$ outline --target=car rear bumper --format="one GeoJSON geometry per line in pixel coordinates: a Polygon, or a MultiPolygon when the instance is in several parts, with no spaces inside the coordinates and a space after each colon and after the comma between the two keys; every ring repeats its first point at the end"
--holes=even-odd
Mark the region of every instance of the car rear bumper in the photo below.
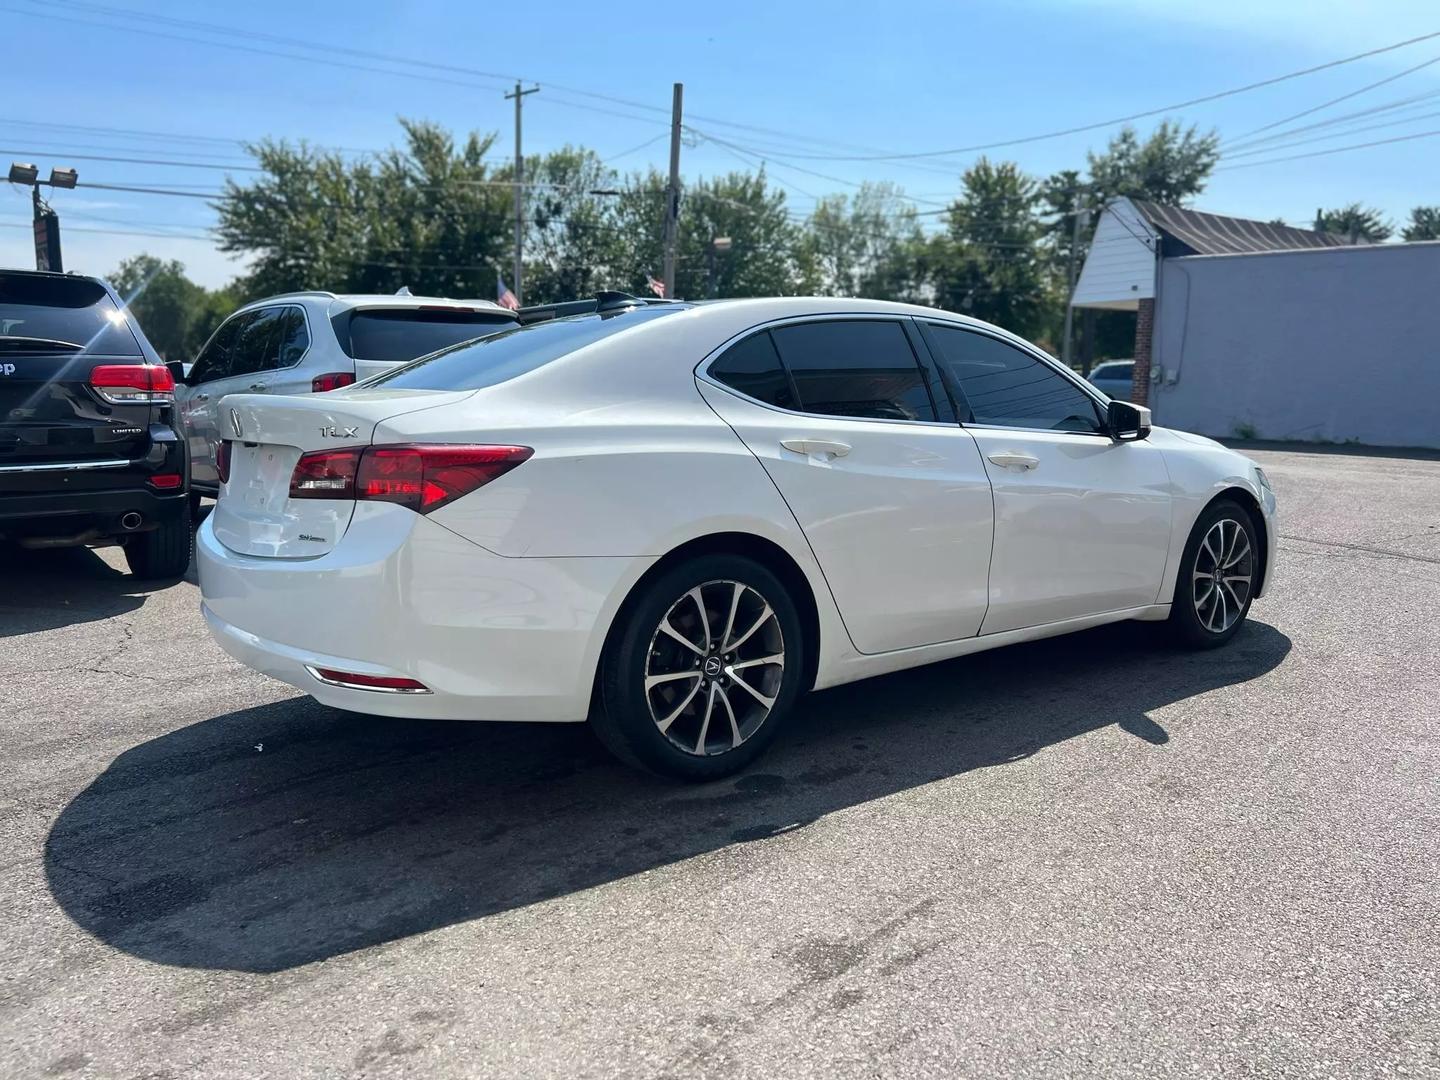
{"type": "Polygon", "coordinates": [[[138,486],[100,491],[0,493],[0,536],[15,539],[46,537],[55,538],[68,537],[79,543],[144,531],[178,519],[185,510],[187,497],[184,491],[157,491],[138,486]],[[142,522],[138,528],[125,528],[120,521],[131,513],[139,513],[142,522]]]}
{"type": "Polygon", "coordinates": [[[309,559],[256,557],[239,554],[221,545],[208,518],[198,531],[196,553],[204,616],[217,643],[245,665],[300,688],[325,704],[358,712],[413,718],[519,721],[581,721],[588,715],[594,674],[607,627],[625,594],[653,560],[648,558],[508,558],[497,556],[420,515],[388,503],[361,503],[341,541],[327,555],[309,559]],[[396,693],[332,685],[317,678],[311,667],[418,680],[430,693],[396,693]]]}

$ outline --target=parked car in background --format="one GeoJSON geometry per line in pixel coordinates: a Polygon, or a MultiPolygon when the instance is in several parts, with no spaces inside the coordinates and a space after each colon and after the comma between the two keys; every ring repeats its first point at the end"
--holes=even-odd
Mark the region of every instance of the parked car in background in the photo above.
{"type": "Polygon", "coordinates": [[[218,327],[188,370],[174,361],[168,366],[175,380],[179,421],[190,452],[193,492],[214,496],[219,486],[214,447],[227,435],[218,410],[222,398],[233,393],[307,394],[335,390],[446,347],[517,325],[516,313],[490,301],[442,299],[404,295],[340,295],[319,290],[271,297],[243,306],[218,327]]]}
{"type": "Polygon", "coordinates": [[[217,641],[239,660],[343,709],[402,717],[491,720],[585,721],[619,757],[669,775],[705,780],[737,770],[765,749],[801,693],[982,650],[1128,619],[1166,621],[1180,641],[1202,649],[1228,643],[1270,578],[1276,546],[1274,495],[1256,463],[1208,439],[1152,427],[1146,408],[1111,400],[1027,342],[979,321],[928,308],[867,300],[799,298],[654,303],[611,294],[590,313],[544,321],[440,353],[333,395],[229,398],[222,495],[196,540],[203,612],[217,641]]]}
{"type": "Polygon", "coordinates": [[[1112,399],[1127,401],[1133,397],[1132,381],[1134,360],[1115,360],[1104,362],[1095,366],[1090,373],[1089,382],[1112,399]]]}
{"type": "Polygon", "coordinates": [[[0,537],[31,548],[122,543],[131,571],[142,577],[174,577],[186,572],[192,550],[185,447],[174,423],[173,378],[115,292],[103,280],[75,275],[0,269],[0,537]]]}

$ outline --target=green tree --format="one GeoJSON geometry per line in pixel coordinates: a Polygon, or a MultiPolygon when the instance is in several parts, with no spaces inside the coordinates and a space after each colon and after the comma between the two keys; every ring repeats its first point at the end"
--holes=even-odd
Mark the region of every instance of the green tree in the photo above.
{"type": "Polygon", "coordinates": [[[1440,240],[1440,206],[1418,206],[1411,209],[1409,222],[1403,227],[1402,236],[1405,241],[1421,241],[1440,240]]]}
{"type": "Polygon", "coordinates": [[[485,160],[495,138],[471,133],[459,147],[448,133],[434,124],[402,120],[407,146],[356,163],[309,146],[266,141],[248,148],[265,173],[246,185],[229,180],[218,207],[221,249],[251,259],[251,268],[242,285],[251,296],[308,288],[387,293],[408,285],[414,292],[456,296],[493,296],[495,272],[507,265],[512,247],[513,193],[508,177],[491,169],[485,160]]]}
{"type": "Polygon", "coordinates": [[[1355,202],[1343,207],[1317,211],[1314,229],[1359,242],[1376,243],[1389,238],[1394,232],[1392,224],[1384,219],[1379,211],[1355,202]]]}
{"type": "Polygon", "coordinates": [[[801,267],[804,290],[822,295],[862,296],[871,298],[915,301],[924,297],[922,270],[926,245],[913,205],[905,200],[899,188],[889,183],[864,183],[853,196],[833,195],[820,199],[804,225],[797,254],[801,267]]]}
{"type": "Polygon", "coordinates": [[[1176,206],[1182,205],[1202,191],[1219,158],[1219,136],[1214,130],[1201,134],[1195,126],[1183,127],[1177,122],[1165,119],[1143,142],[1133,127],[1127,126],[1111,139],[1105,151],[1087,153],[1088,171],[1086,189],[1092,205],[1099,206],[1113,197],[1128,196],[1176,206]]]}
{"type": "Polygon", "coordinates": [[[167,360],[191,360],[218,324],[237,306],[238,300],[229,289],[210,291],[186,277],[183,264],[175,260],[166,261],[149,254],[140,254],[123,261],[108,278],[128,305],[152,345],[167,360]]]}
{"type": "Polygon", "coordinates": [[[948,210],[946,231],[931,239],[928,263],[937,298],[941,306],[985,319],[1026,337],[1043,328],[1047,303],[1047,271],[1041,256],[1042,225],[1036,213],[1040,197],[1039,184],[1011,162],[993,164],[983,157],[962,178],[962,193],[948,210]]]}
{"type": "Polygon", "coordinates": [[[562,150],[527,161],[524,300],[526,304],[546,303],[587,297],[604,288],[614,288],[629,281],[614,201],[620,196],[599,193],[616,190],[619,181],[614,171],[606,167],[592,150],[567,146],[562,150]]]}

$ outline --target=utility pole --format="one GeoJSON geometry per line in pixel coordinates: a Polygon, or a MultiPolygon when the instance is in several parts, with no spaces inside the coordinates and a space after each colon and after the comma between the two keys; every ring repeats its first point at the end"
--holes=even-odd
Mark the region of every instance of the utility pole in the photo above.
{"type": "Polygon", "coordinates": [[[1073,301],[1076,283],[1078,255],[1082,230],[1082,212],[1077,203],[1073,213],[1072,242],[1068,263],[1068,286],[1062,349],[1062,361],[1067,367],[1071,366],[1073,351],[1072,340],[1073,318],[1073,301]]]}
{"type": "Polygon", "coordinates": [[[524,208],[524,168],[522,146],[522,97],[539,91],[540,87],[536,85],[528,90],[523,90],[521,83],[517,81],[513,93],[505,93],[504,98],[515,100],[515,170],[514,193],[515,221],[513,280],[512,291],[518,304],[523,303],[522,294],[524,208]]]}
{"type": "Polygon", "coordinates": [[[12,162],[8,174],[9,183],[32,186],[33,229],[36,269],[42,271],[63,272],[63,260],[61,255],[59,217],[40,195],[39,186],[48,186],[54,189],[74,189],[77,185],[77,171],[73,168],[52,168],[49,180],[40,180],[38,167],[32,163],[12,162]]]}
{"type": "Polygon", "coordinates": [[[666,299],[674,299],[675,293],[676,250],[678,240],[679,182],[679,165],[682,125],[683,84],[676,82],[673,88],[672,118],[669,166],[669,180],[667,194],[664,242],[663,281],[666,299]]]}

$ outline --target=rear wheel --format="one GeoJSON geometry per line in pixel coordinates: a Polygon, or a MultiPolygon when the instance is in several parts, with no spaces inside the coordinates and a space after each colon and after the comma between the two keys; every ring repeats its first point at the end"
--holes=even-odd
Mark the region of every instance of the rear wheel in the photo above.
{"type": "Polygon", "coordinates": [[[623,760],[662,774],[690,780],[714,779],[736,771],[755,759],[774,739],[798,696],[805,664],[801,625],[796,605],[779,579],[763,565],[743,556],[707,555],[677,565],[646,584],[624,609],[602,662],[599,706],[591,723],[603,743],[623,760]]]}
{"type": "Polygon", "coordinates": [[[130,536],[125,545],[126,558],[132,572],[137,577],[149,579],[177,578],[185,574],[191,561],[194,537],[191,524],[188,498],[179,514],[149,531],[130,536]]]}
{"type": "Polygon", "coordinates": [[[1172,603],[1170,624],[1180,642],[1194,647],[1209,648],[1224,644],[1237,633],[1249,610],[1259,567],[1259,547],[1253,519],[1240,505],[1224,499],[1210,506],[1198,519],[1186,546],[1172,603]]]}

